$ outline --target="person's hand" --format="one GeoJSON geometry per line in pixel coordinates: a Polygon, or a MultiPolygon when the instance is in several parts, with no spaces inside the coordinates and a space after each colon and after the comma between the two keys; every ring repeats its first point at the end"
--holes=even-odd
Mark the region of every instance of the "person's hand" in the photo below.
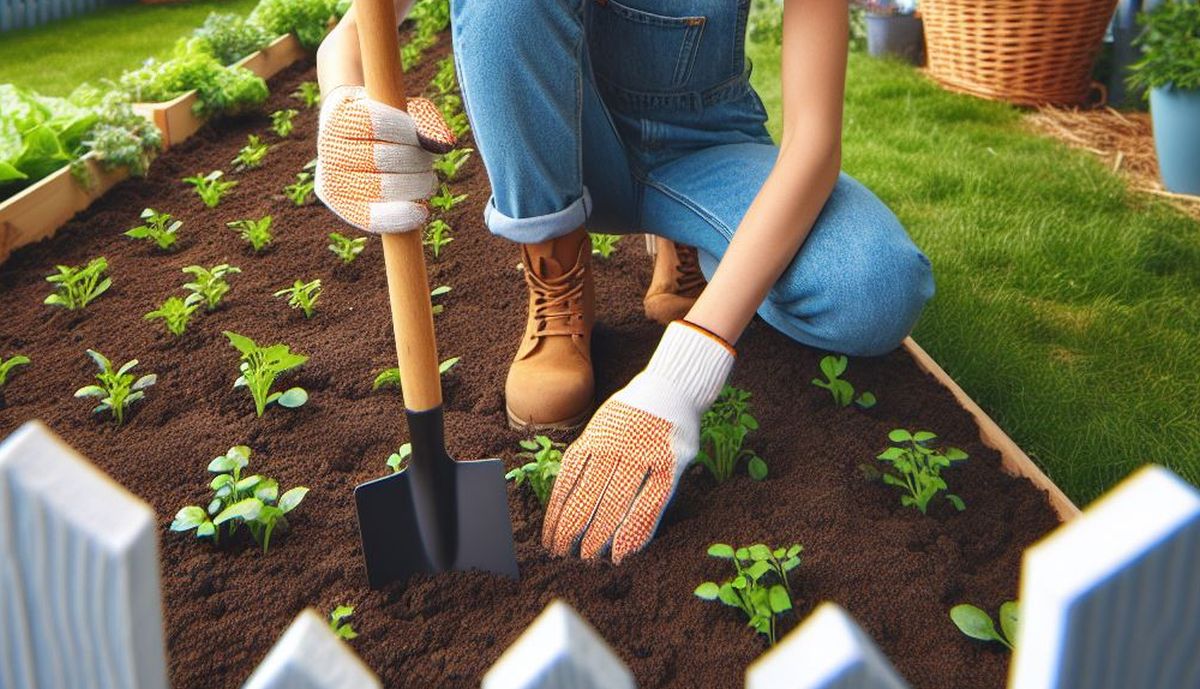
{"type": "Polygon", "coordinates": [[[361,86],[339,86],[322,98],[318,139],[318,159],[314,183],[316,196],[346,222],[365,231],[381,233],[409,231],[423,227],[430,213],[425,202],[437,190],[437,178],[432,168],[433,154],[446,152],[455,146],[455,139],[435,105],[424,98],[408,99],[406,112],[369,99],[361,86]]]}
{"type": "Polygon", "coordinates": [[[579,541],[581,557],[596,558],[611,544],[611,555],[615,564],[645,546],[653,535],[682,474],[698,451],[700,417],[720,393],[736,356],[732,348],[718,337],[682,320],[670,323],[647,368],[599,408],[579,438],[566,451],[549,501],[543,528],[543,545],[555,555],[568,555],[579,541]]]}

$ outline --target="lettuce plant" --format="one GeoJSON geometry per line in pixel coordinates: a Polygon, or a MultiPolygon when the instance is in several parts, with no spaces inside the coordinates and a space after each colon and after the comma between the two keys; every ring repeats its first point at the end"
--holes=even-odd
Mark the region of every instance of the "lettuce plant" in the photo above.
{"type": "Polygon", "coordinates": [[[758,428],[758,423],[750,412],[749,402],[751,393],[726,384],[712,406],[701,417],[700,446],[696,459],[709,470],[718,484],[732,477],[737,465],[744,457],[747,461],[747,469],[751,479],[760,480],[766,478],[768,471],[765,461],[752,450],[744,447],[745,436],[758,428]]]}
{"type": "Polygon", "coordinates": [[[434,258],[439,258],[442,251],[448,244],[455,240],[451,235],[452,230],[451,226],[440,219],[436,219],[430,223],[426,228],[423,240],[424,245],[430,247],[434,258]]]}
{"type": "Polygon", "coordinates": [[[228,222],[227,226],[239,232],[242,239],[248,243],[254,252],[260,252],[271,243],[273,236],[271,230],[272,216],[268,215],[256,220],[248,219],[228,222]]]}
{"type": "Polygon", "coordinates": [[[959,496],[949,493],[947,484],[941,476],[941,471],[956,462],[966,461],[968,453],[954,447],[948,447],[943,450],[931,447],[930,443],[937,438],[937,434],[927,431],[910,432],[904,429],[896,429],[889,432],[889,440],[895,444],[876,457],[890,467],[881,476],[886,484],[901,488],[906,493],[901,496],[901,505],[918,508],[925,515],[929,503],[939,492],[946,491],[945,498],[959,511],[965,510],[965,504],[959,496]]]}
{"type": "MultiPolygon", "coordinates": [[[[372,384],[372,390],[375,391],[388,386],[400,388],[401,384],[401,377],[399,369],[396,367],[381,370],[376,376],[372,384]]],[[[439,374],[444,374],[454,367],[460,360],[461,357],[453,357],[443,361],[439,366],[439,374]]]]}
{"type": "Polygon", "coordinates": [[[950,609],[950,618],[962,633],[977,640],[998,642],[1004,645],[1009,651],[1013,651],[1018,641],[1019,627],[1019,607],[1017,601],[1007,601],[1000,606],[998,615],[1001,630],[998,632],[992,619],[987,612],[971,604],[959,604],[950,609]]]}
{"type": "Polygon", "coordinates": [[[320,99],[320,91],[318,82],[309,81],[301,83],[295,92],[289,95],[293,98],[299,100],[304,104],[305,108],[311,108],[318,104],[320,99]]]}
{"type": "Polygon", "coordinates": [[[589,233],[592,249],[592,254],[604,259],[610,258],[618,243],[622,235],[594,233],[589,233]]]}
{"type": "Polygon", "coordinates": [[[363,236],[352,238],[347,237],[337,232],[333,232],[328,235],[330,242],[327,248],[345,264],[353,262],[364,249],[367,241],[367,237],[363,236]]]}
{"type": "Polygon", "coordinates": [[[17,366],[22,366],[30,364],[31,360],[28,356],[17,354],[7,359],[0,358],[0,390],[4,387],[9,377],[14,371],[17,366]]]}
{"type": "Polygon", "coordinates": [[[187,301],[202,301],[208,311],[215,310],[224,296],[231,288],[225,278],[230,275],[240,273],[240,269],[226,264],[217,264],[210,269],[195,265],[185,267],[181,271],[194,277],[192,281],[183,285],[184,289],[191,291],[187,301]]]}
{"type": "Polygon", "coordinates": [[[810,384],[829,390],[837,406],[848,407],[852,402],[863,409],[872,408],[876,403],[876,397],[869,391],[865,391],[855,399],[855,390],[852,384],[840,376],[846,372],[848,364],[847,356],[825,356],[820,362],[820,368],[826,380],[814,378],[810,384]]]}
{"type": "Polygon", "coordinates": [[[45,298],[44,303],[49,305],[62,307],[71,310],[81,309],[110,288],[112,283],[111,278],[105,276],[108,265],[104,256],[93,259],[84,267],[56,266],[57,272],[47,277],[46,281],[54,285],[56,291],[45,298]]]}
{"type": "Polygon", "coordinates": [[[538,435],[531,439],[520,440],[519,444],[523,451],[514,455],[526,462],[506,473],[505,478],[512,481],[518,487],[527,482],[541,505],[545,506],[550,496],[555,480],[561,469],[562,452],[567,446],[563,443],[556,443],[544,435],[538,435]]]}
{"type": "Polygon", "coordinates": [[[447,183],[456,179],[461,169],[469,159],[474,150],[470,148],[453,149],[439,157],[433,164],[434,169],[447,183]]]}
{"type": "Polygon", "coordinates": [[[298,112],[296,109],[283,109],[272,112],[270,116],[272,122],[271,127],[275,134],[282,138],[289,137],[294,128],[294,119],[298,112]]]}
{"type": "Polygon", "coordinates": [[[317,279],[307,283],[302,280],[296,280],[292,287],[279,290],[273,293],[275,297],[287,297],[289,306],[294,309],[302,310],[306,318],[311,318],[315,312],[315,308],[322,290],[321,281],[317,279]]]}
{"type": "Polygon", "coordinates": [[[792,609],[792,594],[788,577],[789,573],[801,564],[800,555],[803,547],[798,544],[772,549],[762,543],[735,549],[730,545],[718,543],[708,547],[709,556],[732,562],[736,576],[721,583],[707,581],[700,584],[693,592],[698,598],[710,601],[716,600],[726,605],[740,609],[748,620],[748,626],[767,637],[771,646],[776,643],[777,617],[792,609]]]}
{"type": "Polygon", "coordinates": [[[293,387],[281,392],[272,392],[272,387],[279,376],[306,363],[309,357],[291,352],[287,344],[278,344],[262,347],[250,338],[230,331],[223,331],[231,344],[241,355],[239,366],[240,375],[234,382],[234,388],[247,387],[255,403],[257,417],[261,417],[269,404],[276,403],[285,408],[296,408],[305,404],[309,398],[307,393],[302,387],[293,387]]]}
{"type": "Polygon", "coordinates": [[[344,640],[351,640],[359,636],[348,620],[354,613],[354,607],[347,605],[339,605],[330,613],[330,627],[336,636],[344,640]]]}
{"type": "Polygon", "coordinates": [[[192,185],[204,204],[210,208],[216,207],[224,196],[234,187],[238,185],[238,180],[223,180],[224,173],[220,170],[215,170],[203,176],[197,175],[185,178],[181,181],[192,185]]]}
{"type": "Polygon", "coordinates": [[[301,206],[308,202],[312,196],[314,191],[315,185],[313,174],[307,171],[303,171],[297,174],[295,182],[284,187],[283,194],[297,206],[301,206]]]}
{"type": "Polygon", "coordinates": [[[151,208],[145,208],[139,217],[144,221],[142,225],[127,230],[123,235],[136,239],[147,239],[155,243],[159,249],[170,250],[177,240],[177,232],[182,225],[182,221],[172,219],[171,214],[158,212],[151,208]]]}
{"type": "Polygon", "coordinates": [[[441,212],[447,212],[451,210],[460,203],[464,201],[468,198],[468,194],[454,195],[446,184],[442,184],[440,192],[429,199],[429,203],[430,207],[441,212]]]}
{"type": "Polygon", "coordinates": [[[189,296],[186,300],[176,296],[169,297],[156,309],[144,315],[144,319],[148,320],[161,319],[169,333],[177,337],[182,335],[185,331],[192,315],[200,307],[200,301],[194,294],[189,296]]]}
{"type": "Polygon", "coordinates": [[[98,383],[82,387],[74,393],[75,398],[96,397],[100,399],[99,404],[93,409],[93,413],[109,412],[118,426],[123,423],[126,410],[133,403],[143,399],[145,390],[157,382],[156,374],[148,374],[136,379],[130,371],[140,363],[135,358],[114,369],[112,362],[98,351],[88,349],[87,354],[96,364],[101,371],[95,375],[98,383]]]}
{"type": "Polygon", "coordinates": [[[260,167],[262,164],[269,150],[269,145],[256,135],[249,135],[247,139],[247,144],[240,149],[237,155],[232,162],[237,170],[242,170],[260,167]]]}

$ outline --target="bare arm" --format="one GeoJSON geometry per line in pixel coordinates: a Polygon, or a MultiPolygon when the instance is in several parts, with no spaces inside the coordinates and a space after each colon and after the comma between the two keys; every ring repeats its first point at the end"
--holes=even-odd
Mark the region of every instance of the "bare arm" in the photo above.
{"type": "Polygon", "coordinates": [[[843,103],[848,43],[848,16],[845,0],[785,0],[782,51],[783,137],[775,166],[747,211],[711,281],[686,318],[733,343],[740,337],[760,304],[798,252],[835,185],[840,170],[843,103]]]}
{"type": "MultiPolygon", "coordinates": [[[[318,78],[321,91],[326,94],[341,85],[364,85],[364,80],[358,38],[355,8],[353,6],[319,46],[317,56],[318,78]]],[[[394,0],[398,22],[403,22],[414,0],[394,0]]]]}

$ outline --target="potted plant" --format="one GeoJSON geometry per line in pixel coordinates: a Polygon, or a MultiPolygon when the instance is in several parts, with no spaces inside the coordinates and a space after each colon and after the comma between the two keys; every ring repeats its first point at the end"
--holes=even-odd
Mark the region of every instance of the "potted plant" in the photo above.
{"type": "Polygon", "coordinates": [[[868,53],[874,57],[895,56],[920,66],[924,61],[924,33],[922,20],[917,14],[917,0],[868,0],[866,7],[868,53]]]}
{"type": "Polygon", "coordinates": [[[1140,20],[1144,27],[1136,42],[1142,49],[1142,59],[1131,67],[1130,85],[1148,89],[1154,137],[1161,179],[1168,190],[1178,193],[1200,195],[1200,4],[1170,1],[1142,15],[1140,20]]]}

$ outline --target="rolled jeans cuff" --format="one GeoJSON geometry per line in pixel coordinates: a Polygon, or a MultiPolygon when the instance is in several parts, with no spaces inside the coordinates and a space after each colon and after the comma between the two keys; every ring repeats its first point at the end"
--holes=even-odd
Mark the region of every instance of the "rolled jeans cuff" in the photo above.
{"type": "Polygon", "coordinates": [[[515,242],[528,244],[544,242],[564,235],[584,225],[591,213],[592,203],[588,190],[584,186],[581,197],[562,210],[543,215],[525,218],[513,218],[505,215],[496,207],[494,196],[488,200],[484,213],[484,220],[491,233],[515,242]]]}

